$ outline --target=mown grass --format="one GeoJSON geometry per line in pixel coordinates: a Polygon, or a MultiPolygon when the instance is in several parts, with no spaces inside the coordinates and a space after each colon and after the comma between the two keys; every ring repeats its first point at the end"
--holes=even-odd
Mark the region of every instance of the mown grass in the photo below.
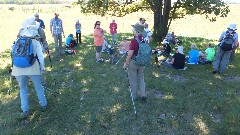
{"type": "MultiPolygon", "coordinates": [[[[46,92],[48,107],[45,112],[41,112],[35,92],[31,82],[29,85],[29,92],[31,116],[26,120],[20,119],[20,108],[19,87],[15,79],[13,82],[13,89],[9,96],[7,92],[10,86],[9,75],[6,68],[9,64],[10,60],[9,49],[5,49],[1,54],[0,83],[1,81],[0,98],[0,134],[240,134],[240,109],[239,105],[240,101],[240,83],[239,62],[240,56],[238,51],[236,55],[236,60],[230,64],[227,70],[221,75],[214,75],[211,73],[212,69],[212,65],[186,65],[188,69],[184,71],[176,70],[172,70],[164,67],[148,66],[145,71],[146,88],[148,99],[146,103],[139,101],[136,102],[137,117],[135,117],[128,87],[128,83],[125,72],[122,67],[125,57],[116,65],[106,62],[99,64],[95,63],[95,54],[91,32],[93,28],[90,26],[84,28],[83,45],[76,48],[78,54],[74,55],[63,55],[58,62],[52,61],[52,69],[48,57],[45,58],[46,66],[46,77],[50,90],[46,92]],[[88,29],[89,34],[86,34],[88,29]]],[[[186,55],[192,43],[197,44],[199,49],[203,50],[206,43],[210,42],[216,45],[216,38],[213,40],[198,36],[205,32],[198,33],[180,37],[186,55]]],[[[119,41],[122,35],[126,35],[130,39],[131,35],[130,28],[123,29],[119,37],[119,41]]],[[[92,24],[96,21],[89,16],[84,22],[92,24]]],[[[73,20],[69,20],[66,24],[66,34],[72,31],[68,25],[73,20]]],[[[75,11],[72,9],[61,14],[63,18],[68,18],[64,15],[75,11]]],[[[52,39],[48,37],[51,50],[53,49],[52,39]]],[[[175,27],[176,33],[180,33],[181,27],[175,27]]],[[[181,31],[181,35],[191,33],[191,31],[181,31]]],[[[106,59],[110,56],[106,54],[101,55],[106,59]]],[[[152,48],[158,45],[153,41],[152,48]]],[[[46,13],[50,19],[53,15],[46,13]]],[[[26,12],[22,17],[31,14],[26,12]]],[[[129,25],[134,23],[128,20],[129,25]]],[[[103,25],[107,30],[107,24],[103,25]]],[[[117,60],[121,57],[118,54],[117,60]]],[[[103,20],[106,22],[110,20],[103,20]]],[[[224,26],[221,31],[225,28],[224,26]]]]}

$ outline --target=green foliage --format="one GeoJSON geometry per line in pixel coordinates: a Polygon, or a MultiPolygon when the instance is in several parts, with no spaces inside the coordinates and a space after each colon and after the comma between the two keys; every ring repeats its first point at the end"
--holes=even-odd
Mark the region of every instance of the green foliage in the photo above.
{"type": "Polygon", "coordinates": [[[54,0],[0,0],[0,4],[59,4],[63,2],[64,1],[54,0]]]}

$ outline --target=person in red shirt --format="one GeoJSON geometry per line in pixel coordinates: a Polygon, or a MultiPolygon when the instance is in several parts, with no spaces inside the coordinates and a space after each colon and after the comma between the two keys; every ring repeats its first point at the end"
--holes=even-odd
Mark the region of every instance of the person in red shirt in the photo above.
{"type": "Polygon", "coordinates": [[[116,44],[117,40],[117,23],[116,25],[115,20],[112,20],[112,23],[110,23],[110,27],[109,25],[111,36],[112,34],[112,44],[116,44]]]}
{"type": "Polygon", "coordinates": [[[102,46],[104,42],[104,37],[105,29],[104,31],[101,27],[100,29],[100,21],[96,21],[95,25],[94,26],[94,44],[96,52],[96,59],[97,63],[100,63],[100,55],[102,48],[102,46]]]}
{"type": "Polygon", "coordinates": [[[134,57],[138,55],[139,44],[135,38],[138,37],[141,42],[144,42],[143,37],[146,33],[146,32],[144,29],[144,25],[142,25],[138,23],[134,24],[136,25],[132,25],[133,29],[134,37],[131,41],[129,48],[128,55],[124,64],[123,68],[128,70],[128,77],[133,99],[136,100],[137,98],[137,94],[139,89],[140,91],[140,96],[143,101],[145,101],[147,98],[145,90],[144,72],[145,66],[140,66],[135,64],[135,62],[134,57]]]}

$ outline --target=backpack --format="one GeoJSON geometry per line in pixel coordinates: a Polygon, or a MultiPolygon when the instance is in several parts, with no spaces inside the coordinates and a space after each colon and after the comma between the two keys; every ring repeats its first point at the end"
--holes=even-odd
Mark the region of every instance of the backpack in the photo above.
{"type": "Polygon", "coordinates": [[[135,64],[141,66],[145,66],[149,64],[150,64],[151,58],[151,49],[149,45],[150,44],[144,43],[142,43],[139,39],[138,37],[135,38],[139,44],[138,55],[134,57],[135,61],[135,64]]]}
{"type": "Polygon", "coordinates": [[[69,49],[71,50],[66,49],[65,52],[65,54],[69,55],[73,55],[76,54],[76,50],[73,50],[69,49]]]}
{"type": "Polygon", "coordinates": [[[234,43],[234,39],[233,36],[234,38],[234,33],[231,34],[229,31],[226,31],[225,37],[223,38],[223,42],[221,43],[220,48],[224,51],[231,51],[233,49],[232,44],[234,43]]]}
{"type": "Polygon", "coordinates": [[[18,38],[12,48],[12,61],[13,65],[17,67],[24,68],[29,67],[33,65],[37,58],[37,56],[34,56],[33,51],[32,38],[28,37],[20,37],[22,38],[18,38]]]}

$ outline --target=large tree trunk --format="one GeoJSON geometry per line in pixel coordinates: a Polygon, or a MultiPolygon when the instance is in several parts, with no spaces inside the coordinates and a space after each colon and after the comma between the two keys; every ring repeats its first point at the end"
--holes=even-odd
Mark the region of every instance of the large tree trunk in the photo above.
{"type": "Polygon", "coordinates": [[[168,32],[168,24],[169,16],[171,8],[171,0],[155,0],[153,9],[154,15],[154,29],[153,36],[156,41],[162,41],[162,38],[165,37],[168,32]]]}

